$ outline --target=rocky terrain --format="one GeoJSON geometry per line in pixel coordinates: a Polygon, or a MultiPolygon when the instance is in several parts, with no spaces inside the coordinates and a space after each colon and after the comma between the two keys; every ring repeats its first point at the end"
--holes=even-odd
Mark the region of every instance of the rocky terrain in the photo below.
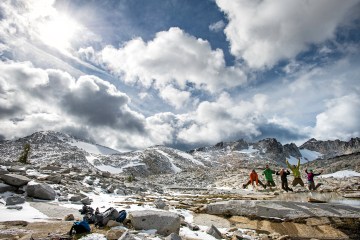
{"type": "MultiPolygon", "coordinates": [[[[274,189],[242,189],[242,184],[248,180],[249,171],[255,167],[258,172],[262,172],[264,164],[269,163],[274,170],[282,167],[286,158],[294,160],[300,157],[303,163],[302,172],[305,167],[324,170],[323,174],[347,169],[359,171],[359,138],[353,139],[346,143],[337,140],[335,144],[324,141],[325,147],[313,139],[298,148],[295,144],[282,145],[274,139],[267,139],[254,143],[248,143],[242,140],[184,152],[162,146],[156,146],[140,151],[123,153],[60,133],[52,132],[38,132],[30,136],[12,141],[4,141],[0,143],[0,194],[1,198],[0,211],[0,239],[73,239],[67,235],[74,219],[83,219],[78,210],[85,204],[104,211],[109,205],[119,209],[126,209],[128,213],[127,223],[122,224],[113,221],[110,225],[103,228],[92,227],[92,234],[88,234],[88,239],[158,239],[336,239],[359,239],[360,221],[360,174],[339,179],[335,177],[319,178],[314,179],[323,184],[316,193],[299,186],[295,187],[293,193],[286,193],[278,187],[274,189]],[[19,163],[18,158],[25,143],[30,143],[31,149],[28,165],[19,163]],[[32,218],[27,217],[30,210],[32,218]],[[331,149],[331,153],[327,153],[326,149],[331,149]],[[148,229],[157,229],[156,233],[148,229]],[[313,156],[321,156],[318,160],[313,156]]],[[[280,179],[274,176],[275,182],[280,186],[280,179]]]]}

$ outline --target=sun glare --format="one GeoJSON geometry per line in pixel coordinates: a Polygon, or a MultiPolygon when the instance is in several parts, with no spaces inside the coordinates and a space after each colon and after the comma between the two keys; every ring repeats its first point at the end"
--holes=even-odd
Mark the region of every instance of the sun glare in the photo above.
{"type": "Polygon", "coordinates": [[[79,25],[75,21],[70,18],[66,16],[57,16],[52,18],[44,23],[39,27],[39,36],[41,40],[46,44],[56,48],[59,50],[64,51],[68,50],[71,46],[71,41],[74,37],[76,33],[79,29],[79,25]]]}

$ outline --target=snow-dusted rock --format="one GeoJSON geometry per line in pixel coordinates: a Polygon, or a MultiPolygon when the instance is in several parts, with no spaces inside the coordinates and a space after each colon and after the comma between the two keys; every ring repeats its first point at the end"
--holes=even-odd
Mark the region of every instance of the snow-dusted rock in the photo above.
{"type": "Polygon", "coordinates": [[[132,224],[135,229],[140,230],[156,229],[158,234],[166,236],[172,233],[179,233],[180,227],[180,217],[178,214],[166,211],[159,211],[145,210],[143,211],[134,211],[130,212],[128,217],[132,224]]]}
{"type": "Polygon", "coordinates": [[[39,183],[33,182],[31,182],[27,185],[26,190],[27,196],[41,199],[48,200],[54,200],[56,196],[56,192],[55,191],[50,185],[46,184],[39,183]]]}
{"type": "Polygon", "coordinates": [[[26,185],[27,183],[31,181],[32,180],[24,176],[16,174],[6,174],[1,176],[0,176],[3,181],[8,184],[12,186],[14,186],[18,187],[26,185]]]}

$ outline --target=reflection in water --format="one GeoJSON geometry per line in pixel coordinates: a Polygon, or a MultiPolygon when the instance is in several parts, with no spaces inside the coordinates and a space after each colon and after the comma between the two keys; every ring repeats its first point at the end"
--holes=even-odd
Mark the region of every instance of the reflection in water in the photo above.
{"type": "Polygon", "coordinates": [[[356,206],[360,206],[360,199],[353,199],[345,198],[341,195],[344,195],[336,192],[321,193],[317,192],[304,192],[302,193],[286,193],[278,195],[275,199],[277,200],[286,201],[290,201],[307,202],[308,198],[313,198],[318,200],[325,201],[331,203],[336,203],[349,205],[356,206]]]}

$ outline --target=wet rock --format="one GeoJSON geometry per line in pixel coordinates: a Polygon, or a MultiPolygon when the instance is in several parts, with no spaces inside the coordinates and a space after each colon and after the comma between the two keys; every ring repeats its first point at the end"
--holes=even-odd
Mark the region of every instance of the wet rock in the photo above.
{"type": "Polygon", "coordinates": [[[5,202],[7,206],[10,205],[12,205],[21,204],[25,202],[25,198],[21,196],[13,195],[14,196],[10,196],[5,199],[5,202]]]}
{"type": "Polygon", "coordinates": [[[214,225],[210,225],[212,226],[205,232],[208,234],[216,238],[217,239],[221,239],[223,238],[221,233],[214,225]]]}
{"type": "Polygon", "coordinates": [[[132,225],[135,229],[140,230],[156,229],[159,234],[166,236],[172,233],[179,233],[180,227],[180,216],[175,213],[164,211],[160,211],[145,210],[141,211],[134,211],[130,212],[128,218],[131,222],[132,225]]]}
{"type": "Polygon", "coordinates": [[[32,180],[24,176],[16,174],[6,174],[1,176],[0,176],[3,181],[8,184],[12,186],[14,186],[18,187],[26,185],[27,183],[31,181],[32,180]]]}
{"type": "Polygon", "coordinates": [[[43,184],[34,182],[32,182],[27,185],[26,190],[27,196],[36,198],[40,199],[49,200],[54,200],[56,196],[56,194],[55,190],[51,188],[51,186],[47,184],[43,184]]]}

